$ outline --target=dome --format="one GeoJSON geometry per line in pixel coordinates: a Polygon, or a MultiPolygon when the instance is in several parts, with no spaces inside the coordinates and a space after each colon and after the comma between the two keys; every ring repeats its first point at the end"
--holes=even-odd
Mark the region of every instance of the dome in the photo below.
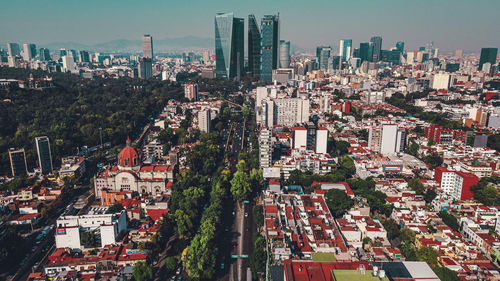
{"type": "Polygon", "coordinates": [[[139,155],[138,154],[136,150],[131,145],[131,143],[130,138],[127,138],[126,147],[119,153],[118,158],[118,166],[123,167],[136,167],[140,165],[139,155]]]}

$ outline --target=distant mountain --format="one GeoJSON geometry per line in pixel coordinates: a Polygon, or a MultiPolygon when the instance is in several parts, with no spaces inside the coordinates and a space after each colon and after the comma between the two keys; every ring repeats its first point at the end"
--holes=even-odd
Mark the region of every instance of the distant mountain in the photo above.
{"type": "MultiPolygon", "coordinates": [[[[61,48],[80,50],[108,52],[116,51],[123,52],[140,52],[142,49],[142,45],[141,40],[119,39],[91,45],[73,42],[57,42],[40,45],[51,50],[57,50],[61,48]]],[[[185,36],[185,37],[154,39],[153,43],[155,52],[160,52],[177,50],[190,48],[195,49],[213,48],[214,44],[214,40],[211,38],[207,38],[192,36],[185,36]]]]}

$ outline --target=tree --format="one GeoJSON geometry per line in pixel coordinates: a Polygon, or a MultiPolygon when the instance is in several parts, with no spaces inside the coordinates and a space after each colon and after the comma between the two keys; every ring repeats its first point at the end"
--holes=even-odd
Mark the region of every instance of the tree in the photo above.
{"type": "Polygon", "coordinates": [[[424,200],[427,204],[431,204],[433,200],[437,197],[437,194],[435,190],[433,189],[427,189],[427,190],[424,195],[424,200]]]}
{"type": "Polygon", "coordinates": [[[397,238],[400,238],[400,231],[399,226],[395,220],[391,219],[388,219],[383,222],[383,225],[386,230],[388,239],[391,240],[393,240],[397,238]]]}
{"type": "Polygon", "coordinates": [[[425,156],[422,160],[427,164],[433,169],[434,169],[437,167],[442,165],[443,161],[443,159],[438,153],[434,152],[429,155],[425,156]]]}
{"type": "Polygon", "coordinates": [[[457,274],[458,273],[445,267],[434,267],[433,270],[439,278],[442,281],[460,281],[460,279],[457,274]]]}
{"type": "Polygon", "coordinates": [[[97,247],[97,241],[95,235],[96,234],[92,231],[90,230],[88,231],[80,231],[80,241],[82,245],[86,248],[90,248],[97,247]]]}
{"type": "Polygon", "coordinates": [[[132,274],[135,280],[138,281],[148,281],[153,280],[153,272],[151,267],[146,264],[146,263],[141,261],[136,263],[132,270],[132,274]]]}
{"type": "Polygon", "coordinates": [[[114,204],[107,209],[105,213],[108,214],[112,214],[121,212],[123,209],[123,205],[121,203],[118,203],[114,204]]]}
{"type": "Polygon", "coordinates": [[[420,179],[416,178],[411,178],[408,183],[408,187],[412,190],[416,192],[416,194],[420,194],[418,195],[424,194],[425,188],[421,182],[420,179]]]}
{"type": "Polygon", "coordinates": [[[498,191],[496,187],[492,185],[488,185],[474,192],[474,198],[478,201],[487,206],[491,206],[496,205],[496,204],[499,200],[498,199],[499,195],[498,191]]]}
{"type": "Polygon", "coordinates": [[[413,142],[409,145],[408,150],[409,154],[416,157],[418,156],[418,152],[420,148],[420,147],[417,143],[413,142]]]}
{"type": "Polygon", "coordinates": [[[242,201],[246,199],[250,190],[250,184],[249,177],[245,170],[246,170],[246,166],[244,161],[240,160],[237,165],[237,171],[234,173],[233,178],[230,182],[231,184],[231,188],[230,190],[235,200],[242,201]]]}
{"type": "Polygon", "coordinates": [[[184,210],[180,209],[177,209],[174,214],[175,220],[177,227],[177,232],[179,236],[188,236],[192,231],[194,226],[191,218],[184,210]]]}
{"type": "Polygon", "coordinates": [[[250,268],[253,274],[256,276],[261,273],[265,271],[267,258],[266,247],[266,242],[264,238],[260,235],[256,234],[258,235],[254,235],[253,241],[254,245],[254,250],[251,254],[249,258],[250,258],[250,268]]]}
{"type": "Polygon", "coordinates": [[[430,246],[423,246],[425,247],[420,247],[417,251],[417,257],[419,261],[425,261],[429,266],[433,268],[437,266],[438,262],[437,257],[438,259],[438,254],[436,250],[430,246]]]}
{"type": "Polygon", "coordinates": [[[459,231],[460,226],[459,225],[457,218],[453,215],[445,211],[442,211],[438,212],[438,217],[440,217],[444,223],[450,227],[452,229],[456,231],[459,231]]]}
{"type": "Polygon", "coordinates": [[[431,140],[428,141],[427,146],[432,146],[436,144],[436,142],[435,141],[431,139],[431,140]]]}
{"type": "Polygon", "coordinates": [[[165,268],[169,271],[174,271],[176,268],[178,263],[176,258],[172,256],[170,256],[165,259],[165,268]]]}
{"type": "Polygon", "coordinates": [[[254,223],[260,227],[262,227],[264,223],[263,208],[263,206],[261,205],[255,205],[252,212],[253,212],[253,217],[254,223]]]}
{"type": "Polygon", "coordinates": [[[401,240],[405,243],[413,243],[415,239],[415,235],[416,236],[415,232],[407,228],[402,228],[400,231],[401,235],[400,233],[401,240]]]}
{"type": "Polygon", "coordinates": [[[350,175],[354,175],[356,172],[356,168],[353,160],[348,156],[344,156],[342,157],[341,157],[339,162],[340,162],[341,169],[345,171],[346,174],[350,175]]]}
{"type": "Polygon", "coordinates": [[[210,242],[209,237],[205,237],[201,234],[197,234],[193,239],[188,247],[186,258],[184,261],[184,265],[187,270],[190,277],[200,279],[211,279],[215,273],[215,257],[217,249],[210,242]]]}
{"type": "Polygon", "coordinates": [[[354,205],[354,201],[342,190],[336,189],[330,189],[325,195],[325,202],[333,216],[337,218],[342,217],[346,210],[350,209],[354,205]]]}

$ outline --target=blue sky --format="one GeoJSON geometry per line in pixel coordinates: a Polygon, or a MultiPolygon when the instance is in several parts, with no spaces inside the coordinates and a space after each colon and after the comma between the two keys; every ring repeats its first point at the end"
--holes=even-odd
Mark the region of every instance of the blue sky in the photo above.
{"type": "Polygon", "coordinates": [[[460,48],[477,52],[482,47],[500,47],[500,0],[318,0],[249,0],[245,1],[229,0],[146,0],[142,1],[136,0],[4,0],[0,9],[0,41],[45,43],[70,41],[87,44],[93,44],[118,39],[138,39],[147,32],[156,38],[188,36],[213,37],[213,19],[216,12],[234,12],[236,16],[245,18],[245,26],[248,14],[253,12],[259,19],[265,14],[279,13],[282,21],[281,38],[289,40],[296,45],[309,48],[322,44],[338,45],[338,41],[343,38],[352,38],[354,46],[359,46],[360,42],[368,41],[372,35],[381,35],[383,39],[383,48],[390,48],[399,40],[405,41],[407,48],[413,49],[430,41],[435,41],[435,46],[445,50],[452,50],[460,48]]]}

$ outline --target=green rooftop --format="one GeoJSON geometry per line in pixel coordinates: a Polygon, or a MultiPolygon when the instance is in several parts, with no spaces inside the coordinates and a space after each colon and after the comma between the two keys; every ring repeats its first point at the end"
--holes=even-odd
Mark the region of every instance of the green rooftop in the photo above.
{"type": "Polygon", "coordinates": [[[373,271],[371,270],[367,270],[366,269],[365,274],[362,274],[360,270],[333,270],[332,273],[336,281],[377,281],[381,280],[385,281],[389,281],[388,277],[387,276],[381,279],[373,276],[373,271]]]}
{"type": "Polygon", "coordinates": [[[318,262],[335,262],[336,260],[336,259],[333,253],[312,253],[312,260],[318,262]]]}

